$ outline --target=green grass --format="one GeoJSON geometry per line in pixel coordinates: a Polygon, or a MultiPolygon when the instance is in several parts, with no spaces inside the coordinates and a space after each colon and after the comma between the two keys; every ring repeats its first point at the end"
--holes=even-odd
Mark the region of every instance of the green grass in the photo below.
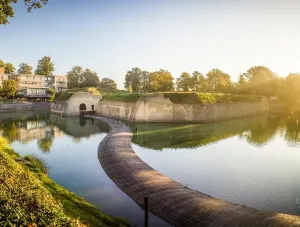
{"type": "Polygon", "coordinates": [[[133,93],[134,94],[125,93],[121,92],[123,93],[107,93],[103,95],[102,100],[103,101],[108,101],[125,102],[136,102],[142,95],[143,94],[133,93]]]}
{"type": "Polygon", "coordinates": [[[44,170],[46,166],[45,162],[38,158],[31,156],[21,159],[17,153],[10,149],[6,141],[0,137],[0,226],[27,226],[30,224],[35,224],[39,226],[129,226],[126,221],[106,215],[83,199],[70,192],[57,184],[48,177],[44,170]]]}
{"type": "Polygon", "coordinates": [[[175,104],[193,104],[214,103],[224,103],[243,102],[260,102],[261,100],[261,96],[247,95],[226,94],[220,93],[206,93],[184,92],[171,92],[169,93],[164,93],[164,97],[169,99],[175,104]]]}
{"type": "Polygon", "coordinates": [[[69,99],[74,93],[75,92],[66,92],[64,93],[57,93],[56,92],[54,101],[65,101],[69,99]]]}

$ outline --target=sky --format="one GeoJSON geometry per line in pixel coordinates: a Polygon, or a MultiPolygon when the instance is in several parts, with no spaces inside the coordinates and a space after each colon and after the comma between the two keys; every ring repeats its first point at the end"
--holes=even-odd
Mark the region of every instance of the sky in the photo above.
{"type": "Polygon", "coordinates": [[[300,0],[294,0],[83,0],[49,0],[48,4],[41,9],[37,9],[28,14],[22,0],[14,6],[15,18],[11,19],[9,25],[0,25],[0,59],[14,64],[16,69],[21,62],[27,62],[35,68],[39,59],[50,55],[55,65],[55,75],[64,75],[76,65],[91,69],[97,72],[100,79],[106,77],[113,79],[117,82],[119,88],[123,88],[124,79],[127,71],[134,67],[138,67],[144,70],[151,71],[166,69],[176,78],[183,72],[191,73],[196,70],[204,74],[214,68],[218,68],[230,75],[233,81],[237,81],[240,74],[255,65],[265,65],[280,76],[286,76],[291,72],[300,72],[300,0]]]}

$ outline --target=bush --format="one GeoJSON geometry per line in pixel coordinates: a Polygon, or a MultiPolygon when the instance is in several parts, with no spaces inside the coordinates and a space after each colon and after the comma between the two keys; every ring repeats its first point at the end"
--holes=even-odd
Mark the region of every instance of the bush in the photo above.
{"type": "Polygon", "coordinates": [[[247,95],[226,94],[220,93],[202,93],[180,92],[174,92],[172,93],[164,93],[164,97],[169,99],[175,104],[193,104],[214,103],[223,103],[242,102],[260,102],[262,97],[261,96],[247,95]]]}

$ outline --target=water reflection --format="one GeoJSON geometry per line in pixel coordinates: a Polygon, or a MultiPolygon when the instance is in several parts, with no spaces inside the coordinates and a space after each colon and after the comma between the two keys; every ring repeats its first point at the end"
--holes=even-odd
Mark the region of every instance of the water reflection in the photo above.
{"type": "Polygon", "coordinates": [[[73,138],[74,142],[80,142],[82,138],[88,138],[92,135],[103,132],[109,132],[109,127],[101,121],[95,121],[92,119],[66,118],[55,115],[45,112],[25,112],[21,113],[16,113],[0,115],[0,136],[5,137],[10,143],[17,141],[23,144],[26,144],[34,140],[37,140],[38,147],[41,151],[46,152],[50,152],[55,137],[61,137],[65,135],[69,135],[73,138]]]}
{"type": "Polygon", "coordinates": [[[297,114],[290,115],[259,115],[251,117],[234,119],[230,120],[211,123],[199,124],[165,123],[129,123],[134,132],[138,127],[138,133],[135,133],[132,142],[143,147],[155,150],[161,150],[165,148],[194,148],[208,145],[219,141],[228,138],[238,135],[240,139],[245,139],[250,144],[256,146],[263,146],[271,141],[279,132],[291,146],[300,142],[299,115],[297,114]]]}

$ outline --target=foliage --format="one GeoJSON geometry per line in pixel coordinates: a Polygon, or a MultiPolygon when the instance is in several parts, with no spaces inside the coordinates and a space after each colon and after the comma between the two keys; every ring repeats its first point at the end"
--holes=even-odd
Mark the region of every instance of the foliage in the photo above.
{"type": "Polygon", "coordinates": [[[131,94],[125,93],[107,93],[109,94],[104,94],[102,98],[102,101],[111,101],[128,102],[135,102],[143,95],[135,93],[131,94]]]}
{"type": "Polygon", "coordinates": [[[136,92],[140,92],[141,90],[141,78],[145,75],[145,71],[140,70],[142,69],[136,68],[132,68],[132,70],[127,71],[126,75],[125,76],[125,81],[124,85],[126,89],[129,89],[130,84],[131,85],[132,91],[136,92]]]}
{"type": "Polygon", "coordinates": [[[49,88],[45,91],[47,92],[45,93],[50,95],[50,101],[53,101],[55,97],[55,92],[53,88],[49,88]]]}
{"type": "Polygon", "coordinates": [[[44,75],[48,76],[52,75],[53,71],[55,71],[54,65],[51,60],[51,57],[47,56],[45,56],[40,60],[39,59],[38,63],[37,67],[35,71],[35,75],[44,75]]]}
{"type": "Polygon", "coordinates": [[[169,71],[161,69],[161,70],[154,72],[153,71],[150,75],[150,83],[151,91],[156,92],[170,91],[174,90],[174,86],[173,79],[174,79],[172,75],[169,71]]]}
{"type": "Polygon", "coordinates": [[[31,168],[34,169],[35,172],[41,172],[45,174],[48,174],[50,167],[45,160],[34,155],[28,155],[24,157],[24,160],[28,161],[31,168]]]}
{"type": "Polygon", "coordinates": [[[104,78],[100,81],[99,86],[100,90],[101,88],[112,89],[117,89],[117,85],[115,81],[111,79],[108,78],[104,78]]]}
{"type": "Polygon", "coordinates": [[[130,226],[124,219],[114,218],[104,214],[98,209],[79,197],[53,182],[44,172],[47,170],[47,164],[42,160],[33,156],[26,156],[19,164],[13,159],[16,158],[20,161],[19,155],[9,148],[6,141],[0,137],[0,226],[81,226],[85,223],[89,226],[130,226]]]}
{"type": "Polygon", "coordinates": [[[65,101],[69,99],[74,93],[75,92],[65,92],[63,93],[56,93],[55,96],[55,100],[58,101],[65,101]]]}
{"type": "Polygon", "coordinates": [[[128,91],[131,95],[133,91],[132,90],[132,86],[133,85],[129,84],[128,91]]]}
{"type": "MultiPolygon", "coordinates": [[[[0,60],[0,67],[5,67],[5,64],[3,60],[1,58],[0,60]]],[[[0,17],[1,17],[1,16],[0,15],[0,17]]]]}
{"type": "Polygon", "coordinates": [[[229,75],[218,69],[214,69],[210,71],[209,71],[206,76],[207,89],[213,91],[223,91],[223,90],[232,86],[232,83],[229,75]]]}
{"type": "Polygon", "coordinates": [[[194,83],[192,82],[194,82],[190,74],[186,72],[183,72],[177,80],[176,83],[178,92],[179,91],[192,91],[193,87],[194,89],[194,83]]]}
{"type": "Polygon", "coordinates": [[[100,91],[96,88],[94,87],[88,87],[87,90],[87,92],[89,92],[94,95],[97,96],[101,95],[100,91]]]}
{"type": "Polygon", "coordinates": [[[32,70],[34,68],[27,63],[22,63],[19,65],[19,69],[17,70],[18,74],[31,74],[33,73],[32,70]]]}
{"type": "Polygon", "coordinates": [[[5,67],[5,73],[8,74],[9,74],[15,71],[15,66],[14,68],[13,64],[9,63],[6,63],[4,67],[5,67]]]}
{"type": "Polygon", "coordinates": [[[200,72],[196,71],[195,70],[192,74],[192,78],[191,78],[193,82],[192,81],[193,85],[193,89],[191,90],[195,91],[199,91],[207,89],[206,88],[206,82],[205,78],[200,72]]]}
{"type": "Polygon", "coordinates": [[[2,91],[2,95],[7,98],[12,97],[14,97],[16,93],[17,89],[16,81],[14,80],[4,80],[2,86],[3,84],[2,91]]]}
{"type": "Polygon", "coordinates": [[[0,188],[0,226],[26,226],[34,224],[40,226],[80,226],[80,223],[76,224],[76,220],[69,218],[64,212],[61,203],[55,200],[42,184],[42,182],[32,173],[20,164],[15,162],[13,158],[2,149],[0,149],[0,177],[1,181],[0,188]]]}
{"type": "MultiPolygon", "coordinates": [[[[1,0],[0,3],[0,24],[8,24],[8,17],[14,17],[14,13],[13,8],[11,5],[12,3],[16,3],[19,1],[17,0],[1,0]]],[[[41,8],[43,4],[45,4],[49,1],[47,0],[24,0],[24,2],[27,7],[28,12],[30,12],[32,8],[41,8]]]]}
{"type": "Polygon", "coordinates": [[[98,87],[99,83],[99,78],[96,72],[93,72],[89,69],[85,69],[85,71],[83,71],[82,67],[78,66],[74,66],[71,71],[70,70],[67,74],[68,82],[68,88],[72,89],[75,88],[97,87],[98,87]]]}
{"type": "Polygon", "coordinates": [[[241,102],[260,102],[261,100],[261,96],[244,95],[222,94],[224,93],[202,93],[178,92],[174,92],[172,93],[164,93],[164,97],[170,99],[173,103],[178,104],[193,104],[214,103],[222,103],[241,102]]]}

